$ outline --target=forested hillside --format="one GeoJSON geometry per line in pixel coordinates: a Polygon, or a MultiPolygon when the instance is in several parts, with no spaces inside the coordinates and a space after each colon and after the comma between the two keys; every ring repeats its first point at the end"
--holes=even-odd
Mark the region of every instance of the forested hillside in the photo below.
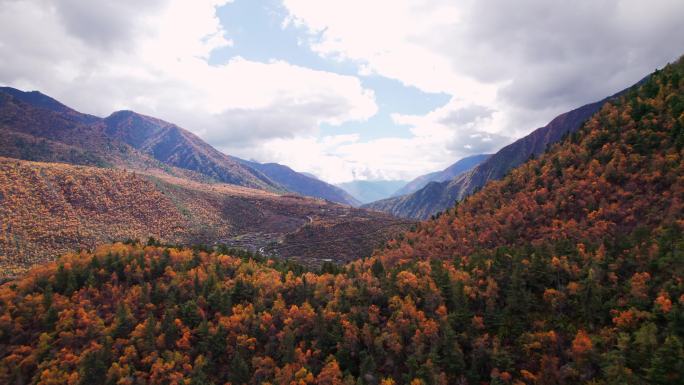
{"type": "Polygon", "coordinates": [[[334,202],[356,206],[359,202],[342,190],[327,183],[294,171],[285,166],[273,163],[265,164],[246,161],[222,153],[192,133],[174,124],[130,111],[117,111],[104,119],[75,111],[52,98],[37,91],[27,92],[8,87],[0,87],[0,156],[33,161],[56,162],[133,170],[150,174],[163,174],[200,181],[213,181],[281,193],[295,193],[329,200],[334,202]]]}
{"type": "Polygon", "coordinates": [[[370,257],[350,263],[341,269],[326,265],[323,273],[313,273],[272,261],[258,261],[223,255],[224,250],[209,251],[117,244],[86,253],[67,255],[57,264],[34,270],[23,279],[0,287],[0,382],[8,383],[297,384],[684,384],[684,61],[656,72],[648,81],[602,107],[580,130],[445,213],[393,241],[370,257]]]}
{"type": "Polygon", "coordinates": [[[128,172],[57,164],[33,163],[0,158],[0,222],[0,277],[7,276],[41,262],[50,257],[81,248],[91,247],[98,243],[121,239],[152,236],[170,241],[179,241],[183,226],[190,226],[190,222],[181,213],[169,198],[163,195],[150,181],[128,172]]]}
{"type": "MultiPolygon", "coordinates": [[[[491,181],[500,180],[512,170],[525,162],[532,157],[538,156],[546,151],[548,147],[556,143],[569,134],[576,131],[605,104],[627,91],[623,90],[617,94],[596,102],[585,105],[560,115],[555,118],[545,126],[535,130],[528,135],[506,146],[469,171],[461,173],[453,177],[437,183],[431,183],[420,189],[410,194],[377,201],[364,206],[371,209],[383,211],[401,217],[421,219],[426,219],[435,214],[451,207],[457,202],[474,193],[491,181]]],[[[633,87],[638,87],[642,81],[633,87]]]]}
{"type": "Polygon", "coordinates": [[[286,196],[224,184],[205,184],[184,179],[152,176],[123,170],[76,166],[66,164],[29,162],[0,157],[0,279],[13,276],[34,265],[52,260],[65,252],[92,248],[98,244],[129,239],[145,239],[152,237],[174,244],[225,243],[252,249],[262,248],[270,253],[296,258],[305,264],[319,264],[333,253],[335,261],[347,261],[360,254],[368,254],[390,236],[409,228],[410,222],[398,220],[390,216],[299,196],[286,196]],[[348,228],[331,239],[329,228],[348,228]],[[306,247],[295,247],[288,240],[301,244],[302,234],[306,234],[306,247]]]}

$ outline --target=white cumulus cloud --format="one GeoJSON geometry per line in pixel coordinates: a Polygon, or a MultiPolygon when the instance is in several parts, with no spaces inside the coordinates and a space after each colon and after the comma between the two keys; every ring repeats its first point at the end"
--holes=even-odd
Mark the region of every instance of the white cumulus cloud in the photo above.
{"type": "Polygon", "coordinates": [[[377,112],[374,91],[364,88],[358,78],[297,66],[283,61],[257,62],[235,57],[226,63],[213,65],[208,60],[213,50],[233,44],[216,15],[216,8],[228,4],[228,0],[155,0],[142,2],[130,0],[105,0],[96,2],[79,0],[0,0],[0,83],[24,89],[37,89],[81,111],[104,116],[118,109],[131,109],[176,123],[199,134],[217,146],[240,147],[268,139],[316,133],[319,123],[338,125],[347,121],[366,120],[377,112]]]}
{"type": "Polygon", "coordinates": [[[684,2],[680,0],[579,0],[571,2],[542,0],[281,0],[286,13],[282,26],[300,31],[300,43],[325,60],[355,65],[356,77],[318,70],[276,59],[263,63],[236,56],[223,63],[209,63],[213,51],[235,44],[216,14],[217,7],[231,6],[231,0],[0,0],[0,83],[24,89],[38,89],[84,112],[105,115],[117,109],[131,109],[169,120],[195,132],[225,152],[251,159],[280,162],[337,183],[353,179],[407,179],[445,167],[466,155],[492,151],[548,122],[555,115],[604,97],[623,88],[684,53],[684,2]],[[337,126],[374,117],[383,101],[361,82],[366,76],[382,76],[429,93],[448,94],[449,101],[425,114],[389,111],[399,133],[369,140],[363,139],[375,128],[368,124],[352,135],[321,134],[320,125],[337,126]]]}
{"type": "MultiPolygon", "coordinates": [[[[321,56],[356,63],[362,76],[376,74],[397,80],[426,92],[441,92],[452,96],[449,102],[424,115],[408,116],[399,111],[393,116],[396,122],[410,126],[416,148],[429,137],[434,145],[432,153],[445,154],[440,166],[445,166],[465,155],[496,150],[512,139],[520,137],[545,124],[558,114],[605,97],[630,85],[655,69],[684,54],[684,2],[677,0],[607,0],[603,1],[495,0],[326,0],[322,1],[282,0],[289,13],[288,22],[309,33],[309,48],[321,56]]],[[[427,169],[432,155],[411,153],[427,169]]]]}

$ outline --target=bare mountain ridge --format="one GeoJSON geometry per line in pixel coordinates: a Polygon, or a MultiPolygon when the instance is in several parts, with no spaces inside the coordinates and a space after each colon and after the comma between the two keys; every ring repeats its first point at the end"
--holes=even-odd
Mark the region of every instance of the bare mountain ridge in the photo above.
{"type": "Polygon", "coordinates": [[[296,172],[287,166],[276,163],[261,163],[234,158],[247,166],[259,171],[272,180],[291,191],[296,191],[303,195],[318,197],[324,198],[331,201],[350,205],[356,207],[362,205],[359,201],[347,192],[337,186],[331,185],[305,173],[296,172]]]}
{"type": "Polygon", "coordinates": [[[395,197],[410,194],[419,190],[431,182],[442,182],[450,180],[465,172],[469,171],[489,158],[492,154],[479,154],[466,157],[459,160],[443,170],[434,172],[419,176],[408,183],[394,194],[395,197]]]}
{"type": "MultiPolygon", "coordinates": [[[[361,207],[385,212],[404,218],[426,219],[435,214],[451,207],[457,202],[480,189],[491,180],[498,180],[502,178],[510,171],[532,157],[536,157],[545,152],[550,145],[559,141],[566,135],[576,131],[595,113],[607,102],[618,97],[628,90],[628,88],[600,101],[588,104],[560,115],[555,118],[548,124],[505,147],[468,172],[459,175],[449,181],[439,182],[431,182],[421,189],[411,194],[386,199],[370,203],[361,207]]],[[[642,84],[648,77],[635,84],[642,84]]]]}
{"type": "Polygon", "coordinates": [[[274,166],[263,167],[258,163],[245,161],[222,153],[214,148],[192,133],[174,124],[130,111],[118,111],[103,119],[92,115],[83,114],[68,107],[54,99],[37,91],[27,92],[3,86],[0,90],[0,129],[3,133],[0,143],[0,155],[27,160],[70,163],[103,167],[123,167],[135,169],[156,169],[174,175],[215,181],[280,193],[292,192],[350,205],[358,205],[357,201],[337,188],[322,181],[295,172],[287,167],[288,172],[273,172],[274,166]]]}
{"type": "Polygon", "coordinates": [[[173,124],[161,120],[136,113],[132,111],[119,111],[112,114],[101,122],[104,126],[104,132],[109,136],[120,140],[166,164],[194,171],[206,175],[215,180],[226,183],[278,192],[283,192],[287,190],[256,170],[244,166],[232,158],[218,151],[195,135],[173,124]]]}

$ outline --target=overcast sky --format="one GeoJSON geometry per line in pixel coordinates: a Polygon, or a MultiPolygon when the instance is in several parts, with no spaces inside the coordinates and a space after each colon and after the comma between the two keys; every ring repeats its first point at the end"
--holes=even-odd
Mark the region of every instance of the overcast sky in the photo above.
{"type": "Polygon", "coordinates": [[[475,0],[469,1],[359,0],[0,0],[0,84],[43,92],[80,111],[105,116],[119,109],[130,109],[166,120],[191,130],[225,153],[264,162],[279,162],[334,183],[358,179],[407,179],[448,166],[463,156],[494,151],[550,121],[557,114],[604,97],[630,85],[647,74],[684,54],[684,0],[475,0]]]}

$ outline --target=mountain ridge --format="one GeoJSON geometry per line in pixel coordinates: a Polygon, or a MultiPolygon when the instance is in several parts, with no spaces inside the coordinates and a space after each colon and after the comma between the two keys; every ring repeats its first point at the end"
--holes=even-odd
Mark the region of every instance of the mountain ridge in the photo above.
{"type": "Polygon", "coordinates": [[[493,154],[478,154],[462,158],[446,168],[442,170],[429,173],[415,178],[393,194],[393,197],[396,197],[413,193],[424,187],[431,182],[443,182],[454,178],[461,174],[470,170],[483,162],[493,154]]]}
{"type": "Polygon", "coordinates": [[[579,129],[584,122],[601,108],[605,103],[618,97],[630,89],[644,83],[649,77],[647,76],[631,87],[616,93],[599,101],[587,104],[560,115],[556,117],[546,125],[535,130],[524,137],[506,146],[470,171],[461,174],[450,181],[430,183],[422,189],[408,195],[390,198],[364,205],[362,207],[385,212],[401,217],[419,219],[426,219],[435,214],[451,207],[456,203],[481,188],[489,181],[501,179],[510,170],[532,157],[540,155],[552,144],[557,142],[566,135],[579,129]]]}
{"type": "Polygon", "coordinates": [[[396,180],[357,180],[349,182],[341,183],[335,185],[353,196],[364,204],[392,195],[395,191],[406,183],[406,181],[396,180]]]}
{"type": "Polygon", "coordinates": [[[276,163],[261,163],[234,158],[238,161],[261,172],[269,178],[279,184],[291,191],[300,193],[301,195],[313,196],[356,207],[362,205],[359,201],[347,192],[337,186],[332,185],[318,179],[305,174],[294,171],[290,167],[276,163]]]}
{"type": "Polygon", "coordinates": [[[151,242],[114,243],[89,252],[67,254],[57,262],[36,268],[20,279],[0,286],[0,362],[0,383],[26,383],[28,378],[53,383],[173,382],[196,384],[371,384],[375,385],[522,384],[553,385],[588,384],[684,384],[684,63],[684,59],[655,73],[649,81],[604,104],[582,127],[451,208],[390,241],[370,257],[314,271],[226,248],[178,248],[151,242]]]}
{"type": "Polygon", "coordinates": [[[164,242],[176,244],[223,244],[285,257],[315,266],[328,259],[337,262],[347,261],[359,254],[369,254],[390,235],[408,228],[412,222],[315,198],[281,194],[226,184],[208,183],[162,174],[138,172],[122,169],[27,161],[0,157],[0,279],[22,273],[29,267],[52,260],[59,254],[82,249],[92,249],[103,243],[152,237],[164,242]],[[305,240],[311,243],[307,248],[295,247],[305,240]],[[331,229],[337,229],[335,238],[329,238],[331,229]],[[353,245],[344,245],[353,238],[353,245]]]}
{"type": "Polygon", "coordinates": [[[233,158],[220,152],[190,132],[175,125],[159,119],[136,113],[132,111],[116,111],[103,120],[104,131],[107,135],[116,138],[149,155],[163,163],[177,167],[191,170],[208,176],[221,182],[249,187],[258,188],[276,192],[285,192],[283,188],[269,179],[261,173],[249,167],[245,167],[233,158]]]}
{"type": "MultiPolygon", "coordinates": [[[[174,124],[129,110],[117,111],[104,118],[81,113],[38,91],[27,92],[8,87],[0,87],[0,108],[4,108],[0,117],[0,129],[7,133],[0,140],[0,155],[35,161],[55,161],[104,167],[123,167],[142,170],[153,168],[159,169],[159,173],[170,173],[200,180],[213,179],[220,182],[281,193],[291,192],[321,198],[348,205],[359,205],[352,197],[333,186],[322,181],[317,181],[293,171],[272,175],[281,181],[276,182],[260,171],[272,166],[263,166],[221,153],[194,134],[174,124]]],[[[287,166],[279,165],[282,170],[287,166]]]]}

